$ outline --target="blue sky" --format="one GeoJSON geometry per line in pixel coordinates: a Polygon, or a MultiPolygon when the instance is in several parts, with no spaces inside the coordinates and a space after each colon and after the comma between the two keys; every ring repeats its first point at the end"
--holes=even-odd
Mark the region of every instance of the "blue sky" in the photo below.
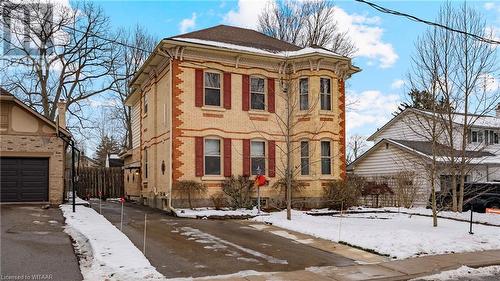
{"type": "MultiPolygon", "coordinates": [[[[349,135],[356,134],[369,135],[391,118],[391,114],[404,95],[404,81],[410,65],[410,58],[413,51],[413,45],[418,36],[424,32],[426,26],[404,18],[383,14],[364,4],[351,1],[336,1],[336,16],[342,29],[348,30],[360,50],[353,62],[364,70],[353,76],[348,82],[348,97],[356,103],[349,113],[347,123],[349,135]]],[[[221,23],[246,27],[255,28],[257,16],[266,3],[258,0],[220,1],[99,1],[111,21],[112,27],[133,27],[138,23],[159,39],[181,33],[213,26],[221,23]]],[[[392,9],[412,14],[425,19],[434,20],[442,1],[375,1],[379,4],[392,9]]],[[[468,1],[471,5],[484,14],[487,25],[500,30],[500,2],[468,1]]]]}

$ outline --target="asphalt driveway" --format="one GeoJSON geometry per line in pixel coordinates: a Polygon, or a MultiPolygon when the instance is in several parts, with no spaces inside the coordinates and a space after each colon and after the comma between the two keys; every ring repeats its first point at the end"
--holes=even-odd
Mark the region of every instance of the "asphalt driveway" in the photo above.
{"type": "Polygon", "coordinates": [[[0,227],[1,231],[0,242],[0,280],[53,280],[70,281],[83,280],[70,238],[63,230],[64,220],[60,210],[56,208],[42,209],[40,205],[0,205],[1,209],[0,227]]]}
{"type": "MultiPolygon", "coordinates": [[[[144,214],[148,215],[146,242],[146,256],[155,268],[167,277],[196,277],[229,274],[247,270],[253,270],[263,272],[288,271],[300,270],[313,266],[345,266],[354,264],[354,261],[339,255],[308,246],[304,244],[263,231],[257,230],[232,220],[201,220],[178,218],[170,216],[163,212],[143,206],[126,203],[124,210],[124,218],[123,231],[135,245],[138,249],[143,250],[144,214]]],[[[98,201],[92,201],[92,206],[97,212],[101,209],[104,216],[116,226],[120,228],[120,202],[102,202],[100,208],[98,201]]]]}

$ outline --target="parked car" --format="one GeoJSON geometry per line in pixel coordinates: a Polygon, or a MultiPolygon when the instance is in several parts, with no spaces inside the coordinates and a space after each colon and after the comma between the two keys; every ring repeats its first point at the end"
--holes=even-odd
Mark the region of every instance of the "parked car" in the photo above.
{"type": "MultiPolygon", "coordinates": [[[[500,209],[500,182],[479,182],[475,183],[466,183],[464,187],[464,198],[463,211],[469,211],[472,205],[475,212],[485,212],[486,208],[491,208],[500,209]]],[[[436,194],[437,200],[437,204],[439,209],[451,209],[452,199],[451,192],[437,192],[436,194]]],[[[431,198],[429,198],[429,202],[428,207],[432,206],[431,205],[431,198]]],[[[459,188],[457,185],[457,191],[459,188]]]]}

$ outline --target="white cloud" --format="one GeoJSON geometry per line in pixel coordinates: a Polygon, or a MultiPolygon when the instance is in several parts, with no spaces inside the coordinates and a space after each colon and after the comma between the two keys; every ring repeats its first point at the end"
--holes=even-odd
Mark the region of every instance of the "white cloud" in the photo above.
{"type": "Polygon", "coordinates": [[[495,9],[496,5],[495,3],[491,2],[487,2],[484,4],[484,8],[487,10],[490,10],[495,9]]]}
{"type": "Polygon", "coordinates": [[[186,18],[181,21],[179,25],[180,31],[181,33],[185,33],[189,30],[194,28],[196,24],[196,17],[197,19],[196,13],[192,13],[192,14],[191,18],[186,18]]]}
{"type": "Polygon", "coordinates": [[[335,7],[335,16],[340,30],[347,33],[355,43],[358,49],[356,56],[365,57],[369,59],[378,61],[381,68],[387,68],[392,66],[398,59],[398,55],[391,44],[383,41],[382,36],[384,32],[384,29],[380,27],[380,17],[368,17],[363,15],[353,14],[349,14],[339,7],[335,7]]]}
{"type": "Polygon", "coordinates": [[[273,0],[239,0],[237,9],[230,10],[223,18],[224,22],[228,24],[243,27],[256,29],[258,22],[258,17],[262,10],[269,4],[273,2],[273,0]]]}
{"type": "Polygon", "coordinates": [[[352,105],[347,112],[347,128],[352,129],[359,128],[368,125],[380,126],[386,123],[392,117],[392,113],[397,110],[400,100],[399,95],[389,94],[384,94],[377,90],[368,90],[360,93],[353,92],[349,92],[347,96],[348,97],[348,103],[352,103],[352,105]]]}
{"type": "Polygon", "coordinates": [[[398,80],[394,80],[391,84],[391,88],[394,89],[400,89],[405,83],[405,81],[401,79],[396,79],[398,80]]]}

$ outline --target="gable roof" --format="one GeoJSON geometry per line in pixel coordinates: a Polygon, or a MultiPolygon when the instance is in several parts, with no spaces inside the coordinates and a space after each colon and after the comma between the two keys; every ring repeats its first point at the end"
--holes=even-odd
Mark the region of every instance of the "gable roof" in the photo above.
{"type": "Polygon", "coordinates": [[[273,52],[292,51],[297,51],[301,49],[301,47],[286,42],[266,35],[257,31],[249,29],[224,25],[218,25],[216,26],[200,30],[171,37],[168,39],[175,39],[186,38],[220,42],[266,50],[273,52]]]}
{"type": "Polygon", "coordinates": [[[60,128],[62,127],[57,128],[57,124],[53,121],[41,114],[25,104],[8,91],[0,87],[0,101],[11,101],[27,111],[55,129],[60,131],[67,136],[71,136],[71,133],[66,129],[60,128]]]}
{"type": "MultiPolygon", "coordinates": [[[[500,128],[500,118],[495,116],[488,115],[484,115],[468,114],[468,119],[467,123],[473,127],[490,128],[500,128]]],[[[366,139],[369,141],[373,141],[376,136],[384,130],[389,127],[402,117],[407,114],[411,112],[416,114],[425,115],[429,117],[435,116],[439,117],[439,115],[435,113],[428,111],[419,109],[411,108],[405,108],[403,111],[396,115],[390,120],[375,132],[366,139]]],[[[464,125],[465,121],[465,113],[452,113],[451,118],[453,122],[458,125],[464,125]]]]}
{"type": "MultiPolygon", "coordinates": [[[[399,140],[393,139],[389,139],[393,142],[397,143],[413,150],[419,152],[428,156],[432,156],[432,152],[433,148],[432,142],[428,141],[399,140]]],[[[478,158],[482,157],[495,156],[493,153],[485,151],[475,151],[469,150],[465,152],[465,157],[470,158],[478,158]]],[[[440,144],[436,144],[436,156],[449,156],[450,147],[445,145],[440,144]]],[[[453,157],[460,157],[461,153],[459,150],[453,149],[453,157]]]]}

